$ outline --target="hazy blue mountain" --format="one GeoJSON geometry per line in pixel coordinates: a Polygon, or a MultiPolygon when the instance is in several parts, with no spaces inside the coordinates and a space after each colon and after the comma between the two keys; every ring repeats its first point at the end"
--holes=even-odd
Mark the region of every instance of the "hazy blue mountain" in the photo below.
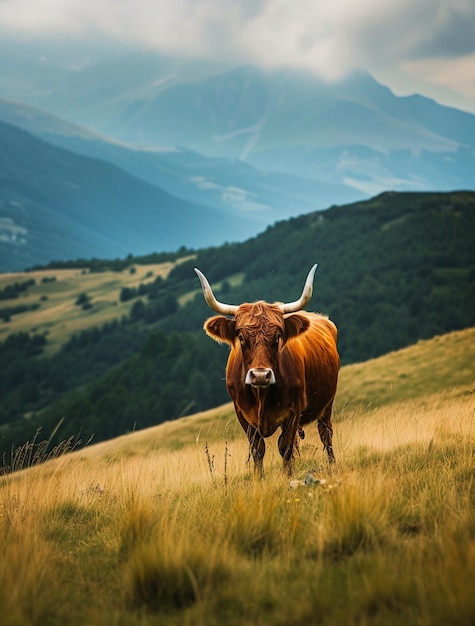
{"type": "Polygon", "coordinates": [[[296,175],[327,183],[344,183],[369,194],[384,188],[407,189],[448,189],[475,186],[475,116],[443,106],[423,97],[398,97],[367,74],[359,73],[337,83],[327,83],[303,72],[280,71],[266,72],[253,67],[243,67],[199,82],[174,85],[150,98],[136,101],[116,117],[112,116],[104,128],[109,134],[130,141],[139,141],[145,137],[149,143],[184,146],[211,155],[241,159],[263,169],[296,175]]]}
{"type": "Polygon", "coordinates": [[[70,74],[71,68],[64,64],[65,55],[58,55],[56,51],[49,54],[42,50],[43,46],[38,48],[36,44],[31,45],[24,40],[21,44],[2,35],[0,42],[0,94],[26,100],[31,102],[45,98],[56,86],[70,74]]]}
{"type": "MultiPolygon", "coordinates": [[[[11,42],[0,42],[0,51],[7,59],[0,72],[0,97],[19,99],[126,143],[157,148],[170,147],[190,150],[212,157],[241,160],[261,170],[310,180],[318,183],[327,204],[349,201],[357,198],[344,195],[350,188],[366,196],[388,189],[415,190],[475,188],[475,115],[442,106],[423,96],[398,97],[366,73],[357,73],[338,82],[328,83],[307,72],[292,70],[262,70],[251,66],[239,67],[229,71],[220,70],[218,63],[169,58],[154,52],[130,52],[95,49],[88,56],[71,42],[61,55],[58,48],[45,48],[45,44],[28,45],[11,42]],[[324,185],[343,185],[343,197],[328,198],[324,185]]],[[[213,184],[219,188],[226,185],[205,176],[208,192],[213,184]]],[[[272,179],[271,188],[280,196],[278,185],[272,179]]],[[[306,204],[296,212],[310,210],[306,204]]],[[[329,186],[330,195],[337,188],[329,186]]],[[[244,186],[245,191],[257,192],[244,186]]]]}
{"type": "Polygon", "coordinates": [[[137,100],[153,97],[174,85],[185,81],[198,80],[209,76],[217,71],[215,65],[207,65],[188,59],[171,59],[153,51],[123,54],[87,64],[61,78],[50,93],[36,100],[37,104],[62,116],[88,126],[106,128],[110,118],[137,100]]]}
{"type": "MultiPolygon", "coordinates": [[[[339,204],[349,203],[388,189],[403,191],[475,189],[475,115],[442,106],[422,96],[398,97],[364,72],[331,84],[300,70],[261,70],[250,65],[225,71],[216,63],[168,58],[153,52],[128,52],[98,46],[94,49],[63,44],[0,42],[0,80],[0,119],[25,129],[58,148],[103,162],[97,173],[109,162],[142,189],[136,193],[161,194],[161,206],[200,207],[199,212],[209,217],[202,233],[189,218],[178,219],[179,211],[170,211],[166,223],[174,234],[176,222],[181,221],[181,239],[170,236],[165,243],[146,232],[140,246],[155,250],[171,249],[184,245],[200,246],[253,236],[278,220],[339,204]]],[[[95,197],[109,197],[101,211],[111,210],[110,187],[99,188],[110,178],[96,179],[95,197]]],[[[117,219],[129,224],[127,194],[118,194],[117,219]]],[[[18,183],[19,204],[37,203],[38,199],[27,186],[23,190],[18,183]]],[[[85,202],[84,188],[64,185],[71,193],[68,204],[85,202]],[[82,196],[73,198],[73,187],[82,196]]],[[[50,208],[61,194],[49,182],[43,190],[50,208]]],[[[33,177],[30,161],[23,156],[26,181],[33,177]]],[[[23,151],[23,143],[10,140],[9,151],[23,151]]],[[[19,212],[13,216],[2,212],[0,219],[13,219],[21,228],[19,212]]],[[[122,252],[107,249],[107,256],[136,250],[130,246],[122,252]]],[[[48,179],[64,179],[64,168],[48,179]]],[[[120,234],[105,239],[116,244],[120,234]]],[[[7,189],[5,174],[0,191],[7,189]]],[[[82,181],[83,170],[73,174],[82,181]]],[[[94,241],[94,232],[83,240],[94,241]]]]}
{"type": "MultiPolygon", "coordinates": [[[[299,176],[262,171],[239,159],[208,157],[185,148],[142,149],[125,145],[34,107],[14,101],[0,100],[0,120],[14,124],[31,132],[53,144],[81,154],[106,160],[122,168],[131,174],[160,187],[172,194],[188,200],[212,206],[241,220],[240,232],[252,235],[278,220],[315,210],[328,208],[331,204],[350,202],[360,199],[365,195],[350,187],[337,183],[322,183],[299,176]]],[[[223,241],[230,236],[223,230],[223,241]]]]}
{"type": "Polygon", "coordinates": [[[155,51],[139,51],[128,49],[126,44],[119,43],[115,46],[108,42],[103,45],[99,42],[66,40],[21,40],[5,37],[0,42],[0,97],[20,100],[47,110],[67,119],[86,126],[96,127],[106,124],[111,115],[115,117],[132,102],[142,98],[151,97],[175,84],[203,79],[218,73],[220,66],[219,62],[203,62],[199,60],[171,58],[155,51]]]}
{"type": "MultiPolygon", "coordinates": [[[[117,71],[117,82],[121,83],[120,92],[128,91],[128,83],[133,87],[139,85],[141,80],[146,80],[147,89],[151,82],[144,69],[147,64],[147,53],[140,54],[140,61],[131,67],[132,61],[128,62],[127,57],[134,58],[134,54],[122,43],[103,42],[90,40],[47,38],[42,39],[9,37],[3,33],[0,42],[0,57],[2,61],[0,72],[0,92],[2,96],[24,100],[32,104],[37,104],[52,101],[52,110],[68,109],[74,101],[81,110],[104,100],[107,93],[114,99],[118,93],[110,84],[112,79],[110,61],[125,69],[120,76],[117,71]]],[[[155,64],[161,58],[156,55],[155,64]]],[[[113,105],[112,99],[107,105],[113,105]]]]}
{"type": "Polygon", "coordinates": [[[149,184],[104,161],[75,154],[47,143],[12,125],[0,122],[0,271],[20,269],[37,264],[45,264],[52,260],[97,257],[113,257],[157,251],[177,250],[181,246],[191,247],[212,245],[223,242],[223,232],[229,233],[231,241],[241,239],[246,235],[241,230],[241,222],[214,209],[174,197],[155,186],[149,184]]]}

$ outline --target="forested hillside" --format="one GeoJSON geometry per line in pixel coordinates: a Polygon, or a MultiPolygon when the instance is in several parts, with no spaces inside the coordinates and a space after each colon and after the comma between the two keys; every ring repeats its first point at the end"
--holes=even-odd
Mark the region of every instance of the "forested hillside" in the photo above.
{"type": "MultiPolygon", "coordinates": [[[[57,353],[47,357],[42,352],[49,339],[44,333],[13,334],[0,345],[0,433],[4,452],[32,437],[39,426],[45,438],[59,421],[64,419],[58,438],[79,434],[86,441],[92,433],[97,441],[217,405],[227,400],[223,374],[228,350],[208,339],[200,328],[211,310],[205,305],[193,265],[205,272],[221,300],[237,303],[246,300],[292,300],[299,296],[308,270],[313,263],[319,263],[312,301],[308,308],[326,313],[339,325],[339,347],[343,363],[360,362],[438,334],[475,325],[475,192],[402,194],[388,192],[365,202],[330,209],[275,224],[263,234],[244,243],[186,253],[193,257],[175,267],[165,281],[161,278],[121,293],[120,298],[132,301],[130,315],[105,326],[88,330],[71,337],[57,353]]],[[[122,266],[154,261],[150,256],[145,259],[127,259],[122,266]]],[[[92,271],[105,268],[104,262],[90,262],[92,271]]],[[[14,300],[21,305],[23,291],[14,300]]]]}

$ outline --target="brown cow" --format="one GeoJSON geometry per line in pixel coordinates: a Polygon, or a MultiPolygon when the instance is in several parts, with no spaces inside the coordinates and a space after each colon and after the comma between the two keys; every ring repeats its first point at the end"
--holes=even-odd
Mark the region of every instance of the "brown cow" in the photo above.
{"type": "Polygon", "coordinates": [[[304,437],[303,426],[317,419],[319,434],[330,462],[334,462],[331,415],[336,389],[340,361],[336,346],[337,328],[326,316],[302,311],[311,298],[316,264],[310,270],[300,300],[287,304],[262,302],[244,303],[239,306],[223,304],[216,299],[208,281],[202,272],[196,269],[207,305],[223,315],[210,317],[203,326],[208,335],[218,342],[227,342],[231,347],[226,372],[227,389],[233,401],[237,417],[248,438],[256,470],[262,475],[265,450],[264,438],[272,435],[279,426],[282,430],[278,442],[279,451],[283,459],[284,469],[291,475],[294,452],[297,447],[296,435],[304,437]]]}

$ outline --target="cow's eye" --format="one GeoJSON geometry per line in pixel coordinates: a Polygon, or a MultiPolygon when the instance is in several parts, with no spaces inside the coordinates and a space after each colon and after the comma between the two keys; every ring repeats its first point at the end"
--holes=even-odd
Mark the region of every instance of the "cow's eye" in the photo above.
{"type": "Polygon", "coordinates": [[[278,346],[280,345],[282,339],[282,335],[279,333],[275,338],[275,345],[278,346]]]}
{"type": "Polygon", "coordinates": [[[243,335],[239,333],[238,338],[242,346],[246,344],[245,339],[243,335]]]}

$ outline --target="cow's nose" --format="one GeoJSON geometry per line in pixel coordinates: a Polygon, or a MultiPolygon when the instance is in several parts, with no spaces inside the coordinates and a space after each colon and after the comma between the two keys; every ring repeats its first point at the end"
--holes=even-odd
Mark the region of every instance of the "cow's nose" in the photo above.
{"type": "Polygon", "coordinates": [[[250,384],[255,387],[266,387],[276,382],[274,373],[271,368],[253,368],[248,370],[245,381],[246,384],[250,384]]]}

